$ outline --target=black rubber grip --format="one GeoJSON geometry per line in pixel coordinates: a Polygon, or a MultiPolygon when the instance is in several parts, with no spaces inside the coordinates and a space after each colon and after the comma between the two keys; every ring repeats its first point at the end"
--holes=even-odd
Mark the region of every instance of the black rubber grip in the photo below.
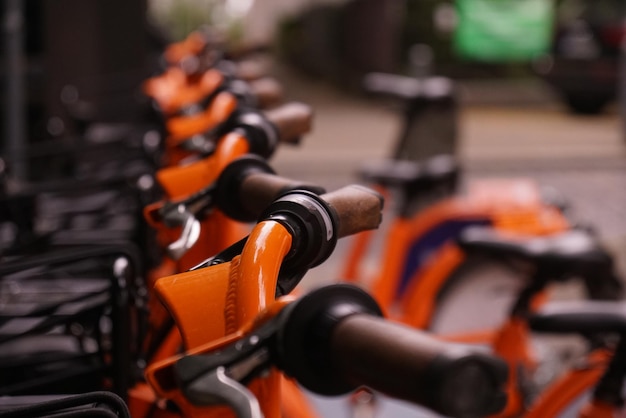
{"type": "Polygon", "coordinates": [[[260,109],[268,109],[277,106],[283,101],[284,95],[284,90],[281,84],[276,79],[268,77],[264,77],[254,81],[249,82],[251,93],[255,98],[260,109]]]}
{"type": "Polygon", "coordinates": [[[257,221],[259,217],[275,199],[285,192],[296,189],[309,191],[319,195],[326,191],[321,187],[303,182],[286,178],[276,175],[265,159],[255,155],[249,154],[236,159],[225,168],[218,178],[216,192],[216,204],[226,215],[238,221],[247,222],[257,221]]]}
{"type": "Polygon", "coordinates": [[[290,179],[273,174],[263,173],[254,173],[245,178],[241,183],[238,194],[242,204],[246,211],[251,214],[255,214],[255,221],[259,216],[277,197],[286,192],[292,190],[305,190],[310,191],[316,194],[322,194],[325,190],[321,187],[290,179]]]}
{"type": "Polygon", "coordinates": [[[357,314],[346,317],[335,326],[330,342],[330,357],[333,365],[344,379],[356,385],[365,385],[394,397],[422,405],[447,416],[459,417],[491,415],[502,409],[507,401],[503,390],[507,375],[506,364],[495,357],[470,351],[466,347],[441,341],[423,332],[370,315],[357,314]]]}

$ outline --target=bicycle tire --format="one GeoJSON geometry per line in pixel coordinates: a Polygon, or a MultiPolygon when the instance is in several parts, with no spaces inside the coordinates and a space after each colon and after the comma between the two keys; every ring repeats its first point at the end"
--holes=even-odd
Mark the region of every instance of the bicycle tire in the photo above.
{"type": "MultiPolygon", "coordinates": [[[[516,295],[527,282],[522,271],[514,266],[508,266],[500,260],[486,256],[470,255],[451,275],[437,295],[436,307],[427,330],[440,335],[463,335],[488,330],[495,330],[505,322],[514,303],[516,295]],[[478,307],[485,315],[468,314],[468,305],[478,307]]],[[[534,399],[538,393],[571,366],[572,362],[586,351],[587,346],[583,338],[575,335],[567,336],[558,336],[535,334],[530,336],[529,343],[537,361],[537,367],[531,375],[527,375],[520,383],[527,398],[534,399]]],[[[572,292],[559,295],[558,298],[572,298],[585,297],[580,293],[581,289],[572,287],[572,292]]],[[[478,345],[488,348],[488,341],[478,345]]]]}

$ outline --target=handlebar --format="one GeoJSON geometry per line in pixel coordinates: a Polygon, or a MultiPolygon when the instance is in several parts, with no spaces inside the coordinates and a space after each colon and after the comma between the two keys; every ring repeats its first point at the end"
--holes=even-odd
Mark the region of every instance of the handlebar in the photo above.
{"type": "MultiPolygon", "coordinates": [[[[261,219],[277,221],[288,229],[293,239],[291,253],[283,260],[282,271],[303,272],[322,263],[332,254],[339,238],[378,227],[382,219],[383,196],[375,191],[359,185],[352,185],[320,196],[301,190],[296,190],[285,193],[271,204],[262,215],[261,219]]],[[[279,279],[279,294],[289,293],[296,282],[291,283],[279,279]]]]}
{"type": "Polygon", "coordinates": [[[337,213],[339,229],[338,228],[337,238],[341,238],[364,231],[377,228],[380,224],[382,220],[382,211],[384,203],[384,199],[382,195],[375,191],[366,187],[357,185],[350,185],[336,191],[322,195],[321,197],[337,213]]]}
{"type": "Polygon", "coordinates": [[[234,76],[245,81],[250,81],[257,80],[263,77],[267,74],[268,70],[266,66],[257,60],[251,59],[243,59],[236,62],[236,69],[234,73],[234,76]]]}
{"type": "Polygon", "coordinates": [[[306,190],[318,194],[326,192],[322,187],[278,176],[263,158],[253,155],[246,155],[233,161],[223,170],[218,179],[215,192],[216,204],[226,215],[236,220],[244,222],[250,222],[258,220],[260,214],[279,196],[291,190],[306,190]]]}
{"type": "Polygon", "coordinates": [[[353,383],[366,385],[394,397],[426,406],[447,416],[480,416],[496,412],[504,405],[505,395],[497,390],[507,373],[490,358],[440,341],[424,333],[417,332],[407,327],[367,315],[353,315],[339,323],[333,333],[330,346],[331,355],[342,376],[353,383]]]}
{"type": "Polygon", "coordinates": [[[379,307],[373,298],[360,288],[350,285],[331,285],[311,291],[294,302],[277,301],[276,305],[261,315],[255,329],[207,354],[186,356],[176,361],[173,372],[162,374],[166,384],[171,384],[168,376],[176,377],[182,391],[191,402],[198,405],[228,404],[237,411],[246,411],[241,417],[259,416],[248,413],[253,410],[260,411],[251,393],[243,386],[274,366],[293,378],[310,391],[327,396],[347,394],[362,385],[366,385],[387,395],[421,405],[448,416],[457,417],[473,417],[489,415],[499,412],[507,402],[504,390],[508,370],[506,364],[495,356],[471,351],[465,346],[437,340],[424,332],[385,320],[379,307]],[[267,317],[274,308],[279,308],[278,314],[267,317]]]}
{"type": "Polygon", "coordinates": [[[245,154],[229,163],[222,171],[215,182],[187,197],[176,201],[162,201],[151,205],[144,211],[149,222],[156,224],[163,221],[170,227],[185,225],[198,214],[215,205],[230,218],[242,222],[250,222],[257,221],[260,215],[277,197],[291,190],[304,190],[318,195],[326,192],[322,187],[307,183],[278,176],[265,159],[253,154],[245,154]]]}
{"type": "Polygon", "coordinates": [[[279,107],[265,112],[265,116],[277,131],[280,142],[289,143],[298,143],[302,135],[310,131],[312,127],[313,111],[311,107],[303,103],[297,102],[292,102],[279,107]]]}
{"type": "MultiPolygon", "coordinates": [[[[170,130],[177,133],[175,137],[182,138],[176,141],[178,147],[192,151],[197,149],[200,153],[206,149],[205,143],[212,143],[227,134],[237,130],[241,131],[249,144],[250,152],[267,158],[272,155],[279,143],[298,144],[301,136],[311,130],[313,113],[311,107],[302,103],[292,102],[265,112],[252,109],[241,109],[227,116],[224,121],[216,126],[211,127],[206,122],[212,119],[205,116],[194,117],[191,124],[187,118],[181,117],[169,121],[170,130]]],[[[221,96],[217,95],[216,100],[221,96]]]]}
{"type": "MultiPolygon", "coordinates": [[[[238,78],[230,79],[222,87],[221,91],[229,92],[235,96],[239,102],[241,108],[261,109],[268,109],[277,106],[283,101],[284,91],[281,84],[272,77],[264,77],[257,80],[247,81],[238,78]]],[[[210,102],[211,98],[207,96],[207,101],[203,102],[202,108],[205,108],[210,102]]]]}
{"type": "Polygon", "coordinates": [[[248,81],[251,94],[255,99],[259,108],[264,109],[268,109],[275,106],[281,102],[284,96],[284,90],[281,84],[275,79],[269,77],[265,77],[252,81],[248,81]]]}
{"type": "Polygon", "coordinates": [[[230,162],[222,171],[216,182],[181,200],[168,202],[162,201],[151,205],[144,209],[144,214],[147,220],[153,225],[163,222],[168,228],[182,226],[180,238],[168,245],[168,254],[175,259],[179,259],[196,243],[200,233],[200,223],[196,217],[210,207],[216,206],[229,218],[242,222],[252,222],[257,221],[262,213],[277,197],[290,191],[297,190],[309,192],[319,195],[325,192],[323,188],[315,185],[278,176],[267,162],[261,157],[251,154],[246,154],[230,162]]]}
{"type": "Polygon", "coordinates": [[[365,292],[352,286],[340,285],[322,288],[308,294],[287,308],[279,334],[280,367],[311,391],[326,395],[335,395],[347,392],[361,385],[365,385],[394,397],[422,405],[448,416],[482,416],[495,413],[505,405],[506,399],[503,389],[507,374],[506,364],[495,357],[471,351],[464,346],[441,341],[423,332],[383,319],[376,302],[365,292]]]}
{"type": "Polygon", "coordinates": [[[179,220],[180,207],[195,205],[200,199],[204,203],[197,208],[201,209],[213,203],[229,217],[242,222],[253,222],[261,218],[288,217],[297,219],[294,223],[308,223],[336,240],[360,232],[376,228],[381,224],[384,201],[383,196],[374,190],[358,185],[350,185],[329,193],[319,186],[278,176],[264,159],[255,155],[248,154],[233,161],[224,168],[216,183],[183,200],[153,207],[146,217],[157,223],[165,213],[173,210],[179,220]],[[307,208],[312,213],[326,212],[317,218],[319,225],[314,226],[314,217],[309,215],[307,208]]]}
{"type": "MultiPolygon", "coordinates": [[[[362,186],[352,185],[320,196],[314,192],[322,191],[315,186],[299,185],[297,189],[287,191],[274,200],[264,211],[258,219],[262,221],[274,221],[284,226],[292,237],[291,249],[282,263],[276,291],[277,296],[289,294],[299,282],[308,269],[319,265],[331,255],[339,238],[378,227],[382,218],[383,197],[375,191],[362,186]],[[302,186],[310,189],[303,191],[302,186]]],[[[238,195],[254,194],[264,201],[269,200],[272,194],[285,187],[292,187],[291,181],[272,177],[255,166],[259,172],[253,173],[239,190],[238,195]],[[259,187],[262,182],[264,186],[259,187]]],[[[234,255],[241,253],[246,240],[243,240],[199,264],[192,269],[199,269],[222,262],[231,260],[234,255]]],[[[257,209],[265,203],[249,202],[249,208],[257,209]]],[[[238,176],[234,175],[227,183],[236,182],[238,176]]],[[[249,196],[245,196],[245,200],[254,200],[249,196]]],[[[229,188],[222,185],[222,190],[229,188]]],[[[223,197],[229,194],[220,193],[223,197]]],[[[225,212],[223,203],[221,207],[225,212]]]]}

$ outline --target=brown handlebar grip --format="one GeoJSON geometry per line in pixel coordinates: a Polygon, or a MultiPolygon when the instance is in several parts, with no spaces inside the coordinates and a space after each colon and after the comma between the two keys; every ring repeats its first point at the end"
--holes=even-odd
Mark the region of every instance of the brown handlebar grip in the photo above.
{"type": "Polygon", "coordinates": [[[267,74],[267,70],[266,66],[257,61],[247,59],[249,60],[241,60],[236,63],[236,77],[245,81],[250,82],[261,79],[263,77],[267,74]]]}
{"type": "Polygon", "coordinates": [[[302,135],[308,132],[312,129],[313,112],[311,107],[303,103],[297,102],[292,102],[271,110],[266,111],[265,115],[270,122],[275,126],[278,132],[279,140],[286,143],[298,143],[302,135]]]}
{"type": "Polygon", "coordinates": [[[290,179],[268,173],[254,173],[246,177],[242,182],[239,189],[239,197],[245,210],[251,214],[256,214],[256,218],[280,195],[286,191],[299,189],[309,191],[319,195],[326,191],[321,187],[290,179]]]}
{"type": "Polygon", "coordinates": [[[358,185],[350,185],[330,193],[325,194],[321,196],[337,213],[339,220],[339,226],[338,239],[367,230],[378,228],[382,220],[382,211],[384,203],[384,197],[379,193],[366,187],[358,185]]]}
{"type": "Polygon", "coordinates": [[[249,154],[238,158],[229,163],[222,171],[216,183],[216,188],[214,193],[216,206],[232,219],[244,222],[250,222],[257,221],[261,215],[276,198],[285,192],[297,189],[306,190],[320,196],[325,190],[321,187],[294,180],[284,178],[277,175],[264,158],[249,154]]]}
{"type": "Polygon", "coordinates": [[[370,93],[388,96],[398,99],[409,99],[420,94],[423,82],[415,78],[394,74],[380,73],[374,72],[366,75],[363,80],[363,86],[366,91],[370,93]]]}
{"type": "Polygon", "coordinates": [[[394,397],[422,405],[448,416],[484,416],[498,412],[505,404],[506,398],[503,389],[507,373],[506,365],[495,357],[470,351],[467,347],[438,340],[424,332],[374,316],[356,313],[340,321],[333,330],[330,345],[332,363],[345,379],[357,385],[366,385],[394,397]]]}
{"type": "Polygon", "coordinates": [[[283,101],[284,95],[284,91],[282,85],[275,79],[269,77],[265,77],[254,81],[250,81],[249,84],[252,94],[257,100],[258,107],[262,109],[268,109],[277,106],[283,101]]]}

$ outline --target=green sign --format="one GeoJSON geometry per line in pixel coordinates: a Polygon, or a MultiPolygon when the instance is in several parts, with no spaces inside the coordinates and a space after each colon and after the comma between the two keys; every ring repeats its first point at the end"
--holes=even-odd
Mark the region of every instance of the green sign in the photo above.
{"type": "Polygon", "coordinates": [[[464,58],[481,61],[492,62],[515,61],[526,61],[548,51],[552,32],[554,12],[554,5],[552,0],[456,0],[458,22],[455,33],[454,43],[457,54],[464,58]]]}

